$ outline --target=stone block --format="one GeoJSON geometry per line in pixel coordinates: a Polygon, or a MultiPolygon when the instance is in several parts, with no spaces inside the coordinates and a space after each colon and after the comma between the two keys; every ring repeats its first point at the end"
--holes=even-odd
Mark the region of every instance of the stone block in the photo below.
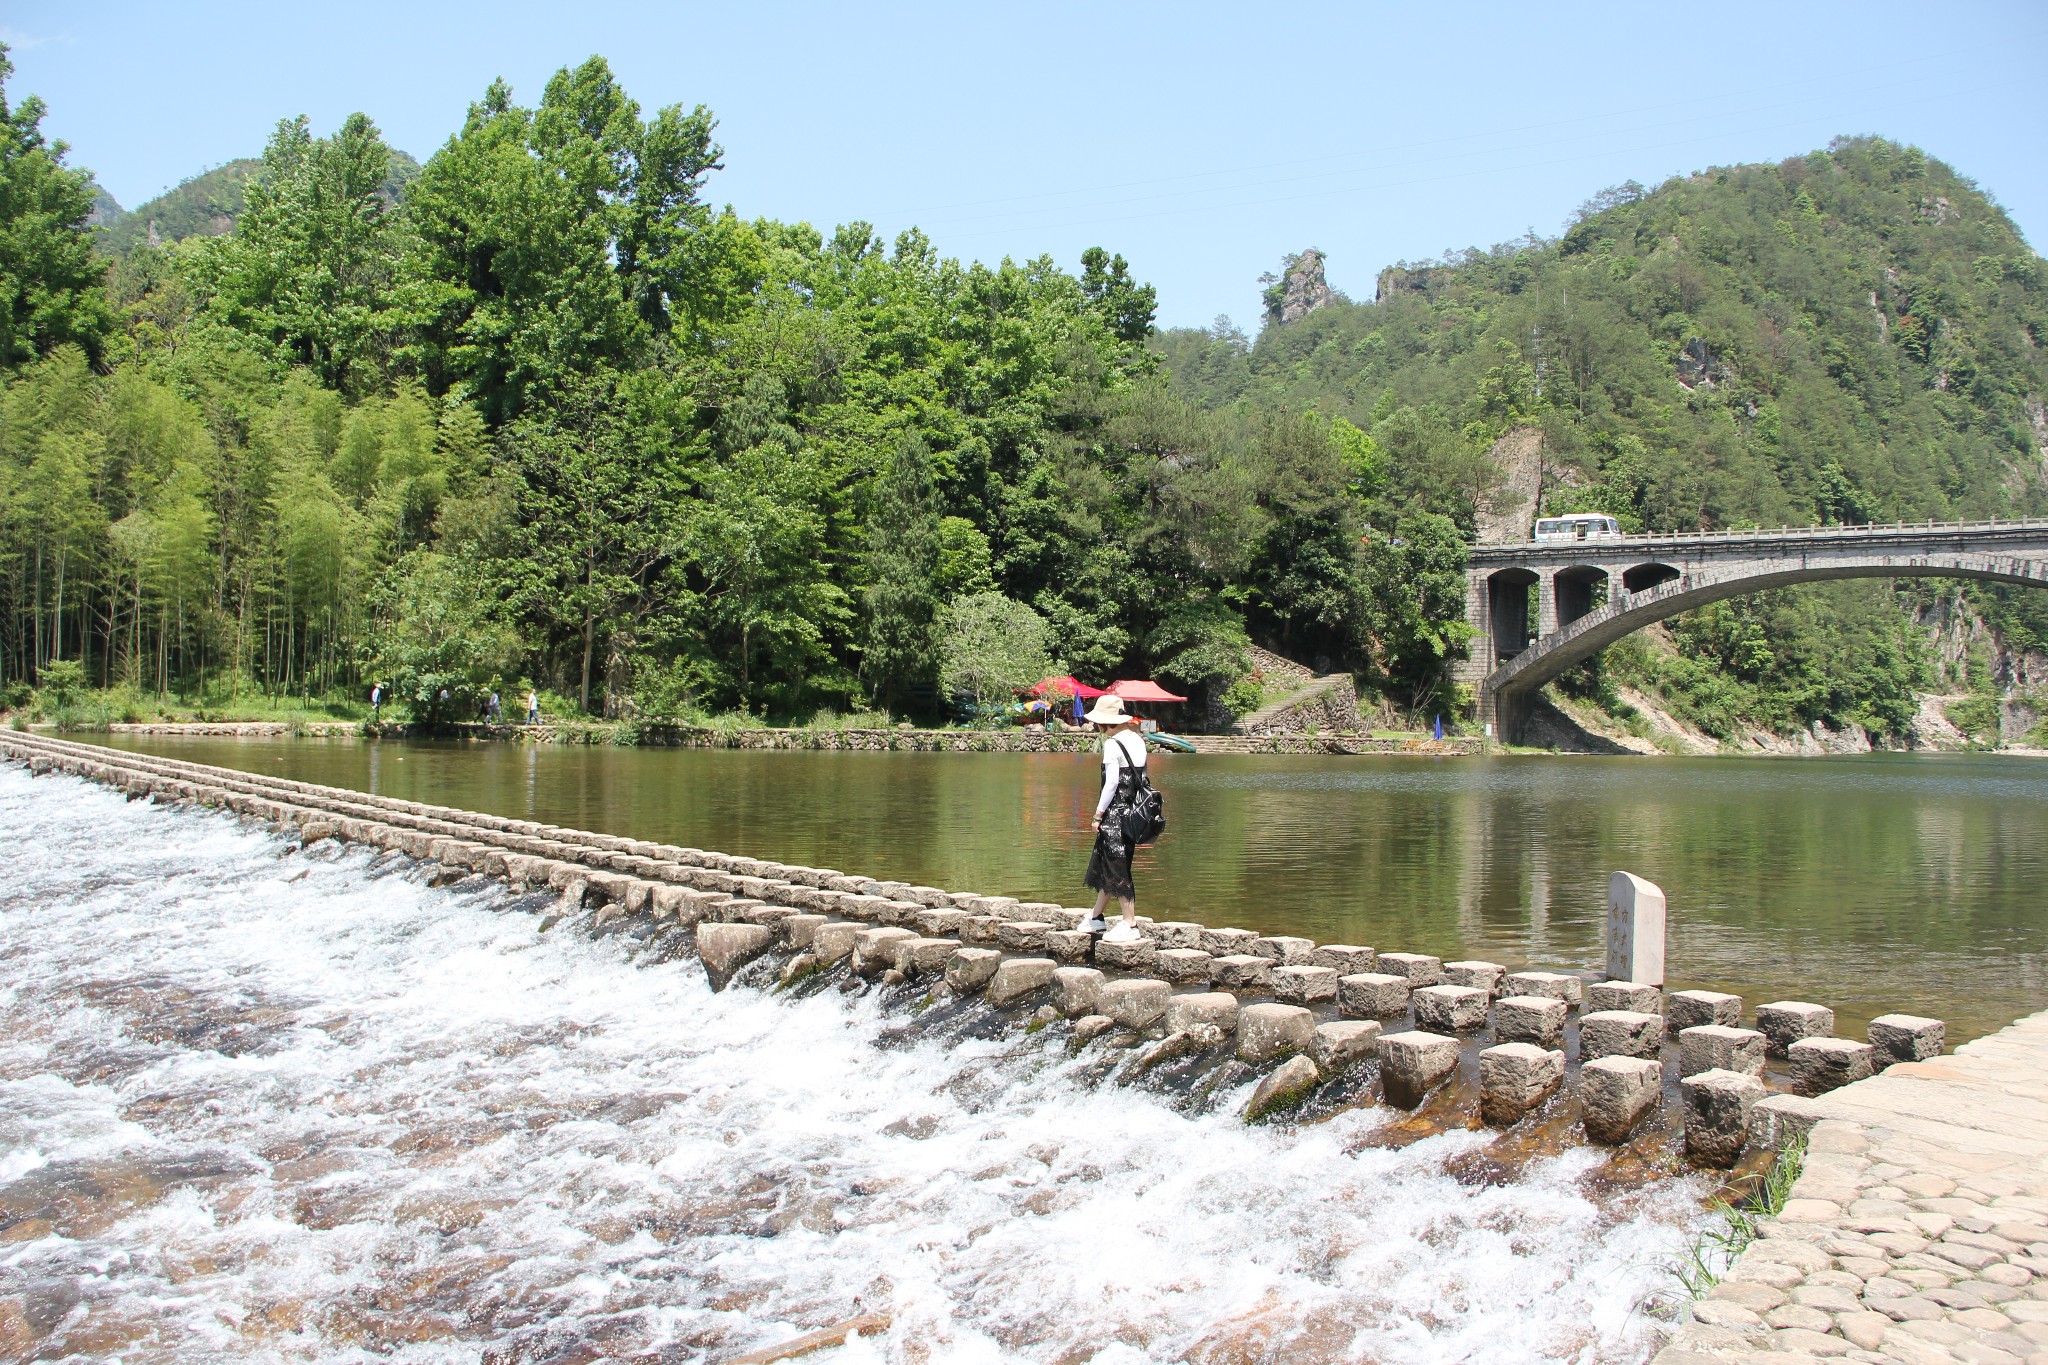
{"type": "Polygon", "coordinates": [[[696,946],[712,989],[720,992],[741,969],[768,951],[773,941],[773,932],[764,926],[745,924],[704,924],[696,929],[696,946]]]}
{"type": "Polygon", "coordinates": [[[1192,947],[1161,948],[1155,955],[1153,966],[1154,974],[1165,980],[1178,983],[1206,983],[1212,978],[1213,958],[1208,954],[1192,947]]]}
{"type": "Polygon", "coordinates": [[[1578,1006],[1583,998],[1584,982],[1578,977],[1570,974],[1536,971],[1525,971],[1510,974],[1504,978],[1499,988],[1502,996],[1534,996],[1558,999],[1570,1006],[1578,1006]]]}
{"type": "Polygon", "coordinates": [[[1011,921],[1002,921],[998,927],[997,946],[1008,952],[1019,953],[1035,953],[1043,950],[1047,937],[1053,930],[1051,925],[1042,921],[1011,921]]]}
{"type": "Polygon", "coordinates": [[[1438,984],[1442,981],[1442,959],[1427,955],[1407,953],[1380,953],[1377,962],[1378,974],[1404,978],[1413,990],[1438,984]]]}
{"type": "Polygon", "coordinates": [[[1113,970],[1142,973],[1151,971],[1157,950],[1156,942],[1148,938],[1140,938],[1132,942],[1114,943],[1105,939],[1096,941],[1093,958],[1097,966],[1113,970]]]}
{"type": "Polygon", "coordinates": [[[1051,978],[1051,1003],[1063,1016],[1077,1018],[1098,1012],[1098,1002],[1101,990],[1107,979],[1102,972],[1094,968],[1078,966],[1062,966],[1055,969],[1051,978]]]}
{"type": "Polygon", "coordinates": [[[1338,1021],[1318,1025],[1311,1038],[1308,1054],[1323,1077],[1334,1077],[1375,1056],[1381,1025],[1375,1021],[1338,1021]]]}
{"type": "Polygon", "coordinates": [[[1671,993],[1667,999],[1665,1015],[1672,1033],[1702,1025],[1737,1026],[1741,1020],[1742,997],[1724,993],[1701,990],[1686,990],[1671,993]]]}
{"type": "Polygon", "coordinates": [[[1147,978],[1127,978],[1105,982],[1099,993],[1097,1010],[1117,1021],[1120,1026],[1136,1030],[1146,1029],[1161,1019],[1172,996],[1172,988],[1166,982],[1147,978]]]}
{"type": "Polygon", "coordinates": [[[834,921],[818,926],[813,932],[811,951],[820,963],[831,964],[851,956],[856,936],[865,930],[865,926],[856,921],[834,921]]]}
{"type": "Polygon", "coordinates": [[[1582,1058],[1589,1059],[1614,1056],[1654,1059],[1659,1057],[1666,1025],[1662,1015],[1644,1012],[1612,1010],[1586,1013],[1580,1019],[1580,1046],[1582,1058]]]}
{"type": "Polygon", "coordinates": [[[1494,1038],[1499,1041],[1528,1043],[1547,1048],[1555,1047],[1561,1042],[1568,1014],[1568,1007],[1563,1000],[1539,996],[1508,996],[1494,1003],[1492,1019],[1494,1038]]]}
{"type": "Polygon", "coordinates": [[[1033,921],[1050,924],[1064,917],[1063,907],[1047,902],[1023,902],[1019,901],[992,912],[1006,920],[1033,921]]]}
{"type": "Polygon", "coordinates": [[[1605,929],[1606,973],[1609,978],[1661,985],[1665,978],[1665,959],[1667,904],[1663,889],[1634,874],[1617,870],[1610,876],[1605,929]]]}
{"type": "Polygon", "coordinates": [[[1095,936],[1083,930],[1062,930],[1049,933],[1046,937],[1045,954],[1065,963],[1080,963],[1088,961],[1092,954],[1095,936]]]}
{"type": "Polygon", "coordinates": [[[1704,1024],[1686,1029],[1679,1033],[1681,1077],[1718,1069],[1759,1077],[1763,1075],[1766,1052],[1766,1036],[1755,1030],[1704,1024]]]}
{"type": "Polygon", "coordinates": [[[1314,949],[1310,957],[1310,965],[1335,968],[1340,976],[1374,971],[1376,966],[1376,954],[1371,947],[1348,945],[1320,945],[1314,949]]]}
{"type": "Polygon", "coordinates": [[[1065,907],[1050,907],[1038,910],[1036,917],[1056,931],[1075,930],[1090,917],[1091,912],[1085,909],[1065,907]]]}
{"type": "Polygon", "coordinates": [[[1439,1033],[1459,1033],[1477,1030],[1485,1026],[1489,997],[1486,992],[1470,987],[1436,985],[1414,990],[1412,997],[1418,1029],[1439,1033]]]}
{"type": "Polygon", "coordinates": [[[953,952],[962,947],[956,939],[929,937],[914,937],[906,940],[897,940],[892,947],[892,962],[895,970],[902,972],[908,977],[923,977],[943,974],[953,952]]]}
{"type": "Polygon", "coordinates": [[[882,922],[892,925],[914,928],[922,915],[932,908],[915,901],[899,899],[887,902],[882,913],[882,922]]]}
{"type": "Polygon", "coordinates": [[[1277,965],[1305,965],[1309,963],[1315,945],[1313,941],[1305,938],[1286,936],[1269,936],[1255,939],[1243,950],[1248,953],[1270,959],[1277,965]]]}
{"type": "Polygon", "coordinates": [[[1315,1018],[1309,1009],[1291,1005],[1268,1003],[1243,1007],[1239,1012],[1237,1026],[1237,1056],[1247,1063],[1258,1065],[1291,1052],[1305,1052],[1313,1037],[1315,1018]]]}
{"type": "Polygon", "coordinates": [[[951,954],[945,973],[945,983],[955,994],[966,995],[978,992],[990,981],[1002,960],[1002,954],[995,949],[980,947],[964,947],[951,954]]]}
{"type": "Polygon", "coordinates": [[[1406,978],[1381,973],[1358,973],[1340,977],[1338,984],[1338,1005],[1340,1014],[1348,1018],[1361,1019],[1389,1018],[1406,1014],[1412,990],[1406,978]]]}
{"type": "Polygon", "coordinates": [[[915,927],[923,934],[930,937],[956,937],[968,916],[963,910],[948,908],[926,909],[917,917],[915,927]]]}
{"type": "Polygon", "coordinates": [[[1226,1034],[1234,1033],[1238,1025],[1239,1005],[1236,995],[1225,992],[1205,992],[1173,996],[1167,1003],[1164,1015],[1164,1027],[1170,1032],[1194,1031],[1203,1028],[1214,1028],[1226,1034]]]}
{"type": "Polygon", "coordinates": [[[1410,1031],[1379,1036],[1375,1043],[1387,1102],[1405,1108],[1417,1108],[1427,1094],[1457,1070],[1461,1047],[1454,1038],[1430,1032],[1410,1031]]]}
{"type": "Polygon", "coordinates": [[[1784,1058],[1793,1043],[1805,1038],[1831,1036],[1834,1025],[1834,1012],[1829,1008],[1821,1005],[1791,1001],[1781,1001],[1757,1006],[1755,1027],[1765,1036],[1767,1052],[1771,1057],[1784,1058]]]}
{"type": "Polygon", "coordinates": [[[1249,945],[1259,937],[1254,931],[1234,928],[1204,929],[1200,946],[1213,956],[1219,957],[1246,953],[1249,945]]]}
{"type": "Polygon", "coordinates": [[[1942,1020],[1899,1014],[1887,1014],[1872,1020],[1867,1035],[1874,1052],[1873,1067],[1881,1070],[1895,1063],[1924,1061],[1942,1054],[1945,1043],[1945,1026],[1942,1020]]]}
{"type": "Polygon", "coordinates": [[[994,1006],[1008,1006],[1024,1000],[1048,986],[1059,965],[1049,958],[1027,957],[1005,958],[997,967],[987,986],[987,1000],[994,1006]]]}
{"type": "Polygon", "coordinates": [[[1335,968],[1306,965],[1283,965],[1273,969],[1271,976],[1271,989],[1276,999],[1292,1004],[1305,1004],[1334,999],[1337,993],[1338,974],[1335,968]]]}
{"type": "Polygon", "coordinates": [[[866,976],[878,975],[892,966],[888,944],[916,937],[912,930],[898,926],[884,926],[864,930],[855,938],[852,968],[858,974],[866,976]]]}
{"type": "Polygon", "coordinates": [[[1227,989],[1239,991],[1269,989],[1273,964],[1270,959],[1253,955],[1233,953],[1214,957],[1212,962],[1213,982],[1227,989]]]}
{"type": "Polygon", "coordinates": [[[1176,949],[1207,951],[1204,947],[1205,926],[1191,922],[1168,921],[1156,923],[1150,929],[1149,934],[1160,946],[1161,950],[1176,949]]]}
{"type": "Polygon", "coordinates": [[[958,933],[963,942],[973,946],[993,947],[999,942],[1000,928],[1005,921],[989,915],[969,915],[958,927],[958,933]]]}
{"type": "Polygon", "coordinates": [[[1635,1057],[1607,1056],[1585,1062],[1580,1069],[1578,1095],[1583,1123],[1590,1139],[1612,1145],[1624,1142],[1643,1117],[1658,1104],[1661,1093],[1662,1069],[1660,1063],[1635,1057]]]}
{"type": "Polygon", "coordinates": [[[1684,1110],[1684,1139],[1687,1156],[1700,1164],[1719,1167],[1731,1166],[1748,1140],[1751,1109],[1766,1094],[1762,1083],[1755,1076],[1718,1069],[1701,1072],[1681,1080],[1681,1093],[1684,1110]]]}
{"type": "Polygon", "coordinates": [[[1793,1043],[1788,1050],[1794,1090],[1799,1095],[1815,1096],[1873,1075],[1875,1049],[1869,1044],[1834,1038],[1806,1038],[1793,1043]]]}
{"type": "Polygon", "coordinates": [[[818,928],[831,922],[825,916],[817,914],[801,914],[784,921],[780,928],[784,940],[791,948],[800,950],[810,948],[818,928]]]}
{"type": "Polygon", "coordinates": [[[1511,1042],[1488,1047],[1479,1053],[1482,1121],[1502,1127],[1514,1124],[1558,1091],[1563,1082],[1565,1062],[1564,1052],[1523,1042],[1511,1042]]]}
{"type": "Polygon", "coordinates": [[[1317,1066],[1306,1056],[1294,1056],[1283,1063],[1259,1083],[1244,1112],[1244,1120],[1249,1123],[1261,1122],[1281,1115],[1299,1106],[1313,1091],[1319,1079],[1317,1066]]]}
{"type": "Polygon", "coordinates": [[[1491,997],[1496,993],[1505,972],[1503,965],[1479,960],[1458,960],[1445,963],[1443,970],[1443,983],[1483,990],[1491,997]]]}

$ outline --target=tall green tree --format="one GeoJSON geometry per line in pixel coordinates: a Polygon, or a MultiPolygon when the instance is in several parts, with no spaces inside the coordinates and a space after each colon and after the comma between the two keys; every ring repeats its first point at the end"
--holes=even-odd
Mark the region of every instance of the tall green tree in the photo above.
{"type": "Polygon", "coordinates": [[[14,70],[5,44],[0,44],[0,368],[15,366],[66,343],[77,343],[95,358],[112,321],[99,286],[101,267],[93,258],[87,223],[96,196],[89,173],[65,168],[66,143],[47,141],[40,130],[46,106],[34,96],[10,106],[5,87],[14,70]]]}
{"type": "Polygon", "coordinates": [[[280,367],[304,366],[330,387],[355,396],[380,387],[393,349],[418,310],[407,305],[419,291],[398,288],[400,236],[385,189],[392,155],[369,117],[355,112],[331,138],[314,138],[305,115],[280,122],[264,150],[261,170],[247,187],[245,207],[232,234],[199,242],[194,266],[207,320],[268,344],[280,367]]]}
{"type": "Polygon", "coordinates": [[[875,700],[885,707],[900,707],[918,688],[932,684],[936,661],[935,623],[943,602],[939,592],[941,549],[940,506],[932,476],[930,454],[922,440],[908,434],[898,441],[889,461],[876,480],[867,526],[865,613],[861,675],[875,700]]]}
{"type": "Polygon", "coordinates": [[[715,259],[721,234],[699,195],[703,179],[721,163],[710,111],[667,106],[645,121],[600,57],[555,73],[536,108],[517,106],[506,83],[496,81],[470,110],[461,131],[433,157],[407,192],[407,213],[416,241],[409,269],[430,312],[418,340],[418,361],[433,388],[463,385],[494,423],[518,415],[536,386],[600,368],[630,369],[699,301],[697,246],[715,259]]]}

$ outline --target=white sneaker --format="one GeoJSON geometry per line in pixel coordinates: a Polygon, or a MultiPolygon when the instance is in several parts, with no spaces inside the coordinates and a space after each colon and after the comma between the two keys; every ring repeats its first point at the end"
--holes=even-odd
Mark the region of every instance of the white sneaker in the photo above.
{"type": "Polygon", "coordinates": [[[1093,934],[1102,933],[1107,927],[1106,920],[1098,915],[1089,918],[1079,926],[1080,930],[1093,934]]]}
{"type": "Polygon", "coordinates": [[[1142,937],[1135,926],[1120,922],[1104,935],[1103,941],[1110,943],[1128,943],[1137,941],[1142,937]]]}

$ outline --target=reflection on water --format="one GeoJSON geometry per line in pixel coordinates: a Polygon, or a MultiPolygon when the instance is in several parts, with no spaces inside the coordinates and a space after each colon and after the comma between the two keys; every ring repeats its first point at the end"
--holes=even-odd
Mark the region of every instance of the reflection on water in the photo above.
{"type": "MultiPolygon", "coordinates": [[[[1172,815],[1167,840],[1141,857],[1138,878],[1143,912],[1398,950],[1570,968],[1597,966],[1606,874],[1623,867],[1660,883],[1671,897],[1673,982],[1735,990],[1754,1003],[1790,997],[1834,1005],[1844,1034],[1889,1009],[1943,1016],[1959,1041],[2048,1004],[2048,763],[1977,756],[1884,756],[1838,760],[1259,757],[1158,755],[1153,760],[1172,815]]],[[[150,737],[121,743],[175,756],[571,826],[960,889],[1080,904],[1098,760],[1080,755],[759,752],[150,737]]]]}
{"type": "MultiPolygon", "coordinates": [[[[0,768],[0,842],[13,852],[0,904],[0,1357],[155,1362],[388,1360],[503,1365],[725,1360],[865,1311],[893,1313],[891,1334],[845,1358],[910,1362],[1368,1361],[1392,1365],[1640,1362],[1652,1343],[1641,1305],[1662,1290],[1706,1188],[1697,1178],[1602,1190],[1598,1150],[1534,1159],[1509,1182],[1455,1172],[1493,1139],[1462,1130],[1394,1148],[1372,1144],[1389,1111],[1356,1107],[1314,1126],[1249,1128],[1222,1110],[1191,1116],[1134,1090],[1093,1083],[1052,1032],[895,1043],[875,997],[711,992],[690,963],[636,963],[627,940],[547,931],[483,879],[431,891],[330,843],[283,858],[284,841],[214,814],[139,804],[79,781],[0,768]]],[[[385,749],[377,763],[416,772],[417,753],[385,749]]],[[[494,770],[517,797],[526,759],[494,770]]]]}

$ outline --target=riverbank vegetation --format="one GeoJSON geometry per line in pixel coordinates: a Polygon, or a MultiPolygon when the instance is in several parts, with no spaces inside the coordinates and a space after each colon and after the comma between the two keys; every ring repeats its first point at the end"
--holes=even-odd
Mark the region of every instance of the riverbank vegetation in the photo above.
{"type": "MultiPolygon", "coordinates": [[[[196,181],[160,209],[89,226],[97,190],[41,132],[37,101],[7,106],[0,160],[0,688],[39,686],[52,663],[73,664],[104,706],[251,713],[286,705],[353,712],[379,681],[418,719],[465,718],[493,687],[515,711],[534,685],[575,714],[613,718],[954,716],[1052,668],[1096,680],[1149,675],[1229,709],[1251,702],[1252,642],[1322,670],[1349,669],[1390,711],[1457,714],[1447,671],[1463,650],[1464,544],[1513,499],[1499,438],[1538,432],[1546,508],[1603,507],[1639,528],[2032,511],[2044,507],[2035,438],[2047,301],[2040,264],[1996,208],[1941,163],[1877,139],[1597,199],[1565,233],[1386,272],[1375,304],[1334,303],[1262,331],[1156,332],[1154,293],[1117,254],[961,263],[922,234],[754,219],[710,196],[725,156],[709,109],[641,110],[599,58],[557,73],[532,104],[495,82],[446,145],[416,165],[357,114],[323,137],[303,118],[282,121],[258,162],[196,181]]],[[[1708,679],[1648,678],[1699,711],[1782,725],[1827,716],[1893,726],[1926,667],[1878,599],[1786,594],[1683,622],[1708,679]],[[1759,660],[1756,639],[1788,644],[1784,659],[1759,660]]]]}

